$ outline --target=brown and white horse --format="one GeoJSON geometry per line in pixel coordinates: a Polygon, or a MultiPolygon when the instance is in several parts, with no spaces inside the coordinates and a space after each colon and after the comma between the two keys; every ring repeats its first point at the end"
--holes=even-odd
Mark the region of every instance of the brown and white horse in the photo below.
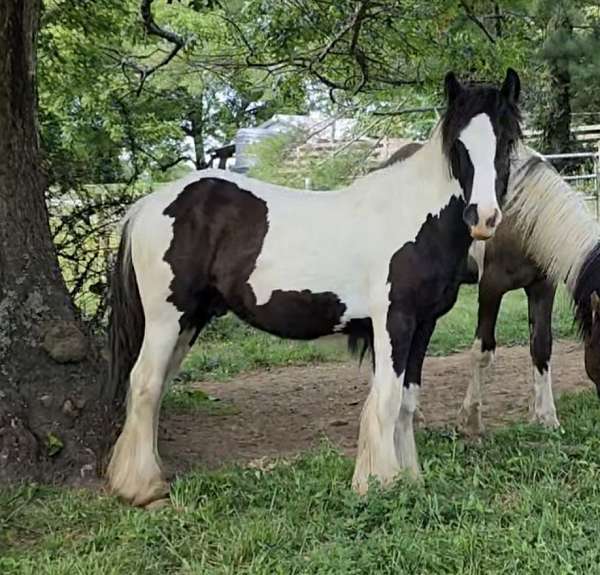
{"type": "Polygon", "coordinates": [[[508,290],[524,286],[528,300],[533,381],[532,418],[548,427],[559,427],[553,398],[550,361],[552,346],[551,317],[556,284],[564,283],[573,299],[575,314],[584,342],[584,357],[587,374],[600,392],[600,326],[598,322],[600,282],[600,226],[585,205],[584,201],[543,158],[522,145],[513,164],[507,199],[507,213],[496,244],[490,245],[476,244],[481,272],[479,291],[479,306],[478,323],[473,351],[474,374],[461,409],[464,428],[471,433],[481,433],[481,385],[489,380],[495,349],[494,329],[502,296],[508,290]]]}
{"type": "Polygon", "coordinates": [[[501,218],[499,203],[506,192],[512,151],[520,136],[518,107],[519,81],[516,72],[509,70],[501,90],[490,86],[463,87],[451,73],[446,76],[447,111],[429,142],[408,160],[359,179],[344,190],[324,193],[288,189],[220,170],[198,171],[138,201],[126,217],[112,284],[111,345],[111,380],[113,389],[129,385],[126,421],[112,454],[107,472],[110,489],[131,503],[142,506],[164,495],[167,489],[159,463],[156,438],[160,404],[165,388],[201,329],[213,317],[229,310],[254,326],[285,338],[311,339],[337,332],[349,332],[368,319],[372,328],[375,362],[371,391],[362,411],[358,451],[353,483],[358,492],[366,491],[370,475],[387,484],[403,469],[418,473],[416,450],[412,433],[405,433],[397,454],[393,435],[398,412],[412,415],[402,420],[411,425],[416,396],[405,377],[413,340],[429,326],[448,290],[453,290],[459,268],[473,239],[491,238],[501,218]]]}
{"type": "MultiPolygon", "coordinates": [[[[600,299],[597,294],[600,289],[600,226],[586,208],[583,201],[548,162],[531,149],[521,144],[517,150],[511,171],[503,220],[493,238],[487,242],[473,242],[461,278],[461,283],[478,283],[479,302],[476,336],[472,350],[473,372],[459,417],[461,429],[468,435],[480,435],[483,430],[481,415],[482,387],[490,383],[496,346],[495,329],[502,298],[509,291],[523,288],[527,294],[530,331],[530,350],[532,362],[533,398],[531,409],[532,420],[550,428],[559,426],[552,390],[551,369],[552,335],[552,311],[557,283],[565,282],[574,300],[576,315],[583,336],[586,371],[600,393],[600,299]]],[[[421,144],[412,142],[395,152],[380,168],[406,160],[420,148],[421,144]]],[[[420,383],[425,344],[422,355],[414,360],[413,380],[420,383]]]]}

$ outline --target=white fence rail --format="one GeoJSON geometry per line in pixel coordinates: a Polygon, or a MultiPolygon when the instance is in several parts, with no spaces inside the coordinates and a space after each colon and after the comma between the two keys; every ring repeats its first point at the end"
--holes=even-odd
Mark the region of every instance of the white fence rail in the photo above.
{"type": "Polygon", "coordinates": [[[592,173],[585,173],[570,175],[562,175],[563,179],[567,181],[585,197],[595,215],[596,219],[600,220],[600,141],[596,152],[584,152],[557,154],[548,154],[543,157],[551,163],[562,160],[580,160],[582,161],[591,160],[592,166],[592,173]]]}

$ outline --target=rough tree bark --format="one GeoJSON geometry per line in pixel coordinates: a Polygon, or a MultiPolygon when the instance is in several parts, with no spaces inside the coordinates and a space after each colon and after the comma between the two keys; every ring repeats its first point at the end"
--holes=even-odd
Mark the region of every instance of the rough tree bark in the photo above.
{"type": "MultiPolygon", "coordinates": [[[[571,80],[568,59],[556,50],[548,61],[551,85],[549,105],[546,111],[542,139],[543,148],[546,153],[565,153],[571,151],[571,96],[570,92],[571,80]]],[[[567,14],[563,14],[550,24],[549,29],[554,37],[564,40],[573,36],[573,26],[567,14]]],[[[556,164],[557,168],[562,169],[564,164],[556,164]]]]}
{"type": "Polygon", "coordinates": [[[46,185],[38,136],[36,116],[36,37],[40,13],[40,0],[1,0],[0,5],[0,482],[26,479],[59,480],[74,476],[95,476],[109,421],[105,416],[106,410],[98,400],[103,371],[99,354],[79,322],[59,269],[51,238],[45,200],[46,185]]]}
{"type": "Polygon", "coordinates": [[[195,157],[194,160],[195,166],[198,171],[208,167],[205,157],[204,136],[203,125],[202,110],[190,114],[190,129],[188,133],[193,138],[194,142],[195,157]]]}

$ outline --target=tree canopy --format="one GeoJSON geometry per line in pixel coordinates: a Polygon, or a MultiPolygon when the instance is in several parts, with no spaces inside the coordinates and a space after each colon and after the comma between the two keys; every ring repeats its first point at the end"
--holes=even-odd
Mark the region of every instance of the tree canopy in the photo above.
{"type": "Polygon", "coordinates": [[[52,182],[68,187],[76,181],[101,183],[129,181],[148,170],[156,175],[190,158],[200,168],[209,147],[229,141],[238,127],[251,125],[278,112],[302,113],[314,107],[329,109],[344,107],[352,112],[396,113],[406,108],[437,103],[443,74],[451,68],[467,79],[479,81],[499,79],[508,65],[518,69],[524,80],[527,110],[540,128],[553,122],[549,115],[560,113],[552,103],[561,82],[569,86],[569,104],[576,112],[594,112],[599,106],[594,80],[599,73],[600,10],[593,0],[450,0],[442,3],[419,0],[283,0],[193,0],[189,1],[137,0],[78,2],[47,0],[43,13],[40,47],[40,105],[42,130],[52,182]]]}

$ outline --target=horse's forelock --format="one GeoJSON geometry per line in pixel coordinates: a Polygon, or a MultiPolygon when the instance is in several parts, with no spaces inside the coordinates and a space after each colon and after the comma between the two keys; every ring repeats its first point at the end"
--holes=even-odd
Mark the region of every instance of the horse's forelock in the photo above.
{"type": "Polygon", "coordinates": [[[514,147],[519,141],[522,135],[520,126],[521,118],[520,110],[516,104],[507,100],[496,87],[485,85],[465,87],[459,96],[450,104],[441,120],[442,148],[446,157],[449,157],[452,147],[464,129],[475,116],[484,113],[489,116],[497,138],[502,133],[503,138],[509,146],[508,152],[512,152],[514,147]]]}

